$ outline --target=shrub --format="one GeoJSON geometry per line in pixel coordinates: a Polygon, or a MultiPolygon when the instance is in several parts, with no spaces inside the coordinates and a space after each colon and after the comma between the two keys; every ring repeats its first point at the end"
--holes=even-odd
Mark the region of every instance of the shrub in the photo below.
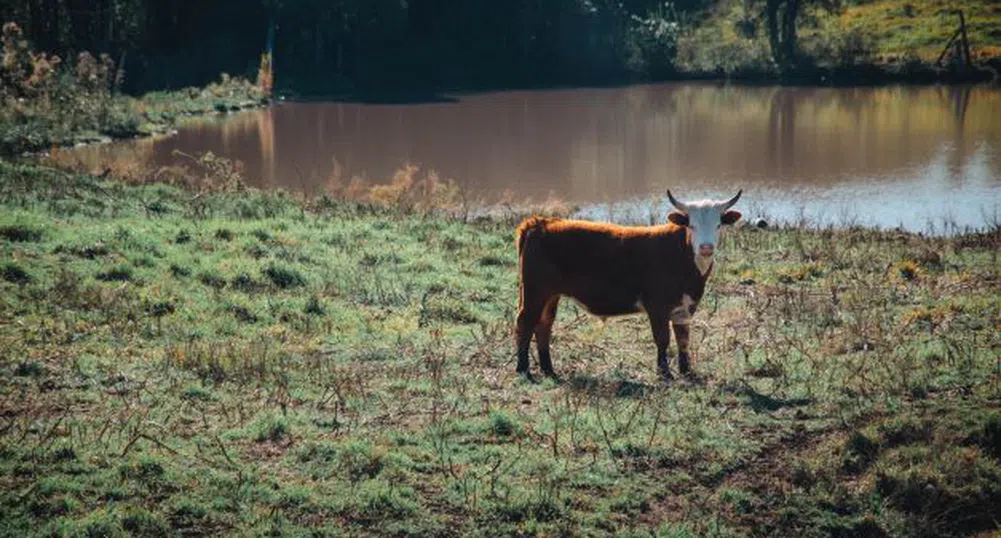
{"type": "Polygon", "coordinates": [[[254,436],[254,440],[259,443],[269,441],[277,443],[286,438],[290,433],[290,428],[285,418],[268,414],[258,419],[253,427],[255,432],[254,436]]]}
{"type": "Polygon", "coordinates": [[[229,310],[239,321],[252,324],[258,322],[258,317],[246,307],[239,305],[230,305],[229,310]]]}
{"type": "Polygon", "coordinates": [[[227,284],[226,279],[216,272],[208,271],[199,275],[199,280],[206,286],[219,290],[223,289],[227,284]]]}
{"type": "Polygon", "coordinates": [[[42,238],[42,232],[38,230],[22,225],[12,225],[0,227],[0,237],[12,242],[39,242],[42,238]]]}
{"type": "Polygon", "coordinates": [[[308,299],[304,308],[304,313],[311,315],[319,316],[323,316],[326,312],[324,307],[320,299],[316,295],[312,295],[308,299]]]}
{"type": "Polygon", "coordinates": [[[45,374],[46,370],[45,366],[41,363],[37,361],[26,361],[18,364],[14,371],[14,375],[24,377],[37,377],[45,374]]]}
{"type": "Polygon", "coordinates": [[[241,273],[231,279],[230,286],[245,293],[251,293],[259,290],[262,286],[247,273],[241,273]]]}
{"type": "Polygon", "coordinates": [[[216,230],[215,234],[214,234],[216,238],[225,241],[231,241],[236,236],[231,230],[224,228],[216,230]]]}
{"type": "Polygon", "coordinates": [[[340,448],[338,455],[339,466],[347,475],[352,482],[358,482],[366,478],[371,479],[376,477],[383,469],[382,452],[375,449],[368,441],[347,441],[340,448]]]}
{"type": "Polygon", "coordinates": [[[127,266],[119,266],[119,267],[100,272],[94,277],[99,280],[109,282],[118,282],[129,281],[133,278],[132,269],[127,266]]]}
{"type": "Polygon", "coordinates": [[[4,280],[12,283],[21,285],[29,283],[33,280],[32,276],[23,268],[21,266],[14,263],[9,263],[4,265],[0,272],[4,280]]]}
{"type": "Polygon", "coordinates": [[[502,437],[508,437],[516,434],[519,430],[517,421],[507,413],[502,411],[494,410],[489,414],[489,429],[495,434],[502,437]]]}
{"type": "Polygon", "coordinates": [[[171,274],[176,277],[187,277],[191,275],[191,270],[187,267],[175,264],[171,264],[170,267],[171,274]]]}
{"type": "Polygon", "coordinates": [[[632,16],[627,36],[632,53],[628,62],[632,70],[655,77],[662,77],[674,71],[674,61],[677,51],[677,41],[680,28],[679,24],[663,13],[652,13],[645,17],[632,16]]]}
{"type": "Polygon", "coordinates": [[[988,416],[984,421],[981,430],[974,435],[974,441],[987,453],[1001,460],[1001,414],[994,413],[988,416]]]}
{"type": "Polygon", "coordinates": [[[307,282],[305,278],[296,269],[276,265],[272,265],[263,270],[263,274],[277,287],[283,289],[305,286],[307,282]]]}

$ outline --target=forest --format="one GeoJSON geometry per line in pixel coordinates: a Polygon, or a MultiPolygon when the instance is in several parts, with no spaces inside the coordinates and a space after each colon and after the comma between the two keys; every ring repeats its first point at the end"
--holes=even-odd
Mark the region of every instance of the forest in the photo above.
{"type": "Polygon", "coordinates": [[[936,2],[917,0],[901,7],[895,2],[836,0],[679,0],[673,3],[654,0],[514,0],[506,2],[475,0],[232,0],[201,3],[160,0],[6,0],[0,4],[0,20],[17,22],[36,48],[71,58],[81,51],[107,54],[127,71],[123,88],[131,94],[203,84],[224,72],[254,79],[262,53],[271,51],[279,88],[301,94],[332,94],[356,91],[418,91],[428,89],[491,89],[513,87],[618,83],[698,77],[777,78],[814,73],[819,67],[852,69],[854,79],[864,79],[866,65],[879,64],[891,71],[918,72],[924,79],[934,78],[932,61],[956,27],[955,8],[966,9],[971,35],[977,39],[981,60],[997,57],[999,36],[990,29],[997,16],[986,2],[936,2]]]}

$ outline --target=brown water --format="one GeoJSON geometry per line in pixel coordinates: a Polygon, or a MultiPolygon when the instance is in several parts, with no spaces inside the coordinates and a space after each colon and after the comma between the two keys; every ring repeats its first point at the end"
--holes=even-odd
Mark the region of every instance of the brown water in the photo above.
{"type": "Polygon", "coordinates": [[[745,213],[783,219],[803,217],[819,222],[858,223],[919,229],[948,224],[977,227],[989,225],[1001,215],[1001,92],[985,87],[901,87],[838,89],[724,86],[685,83],[617,88],[503,92],[456,96],[445,103],[373,104],[326,102],[289,103],[183,127],[176,136],[81,148],[77,155],[95,166],[111,158],[139,159],[156,166],[185,161],[173,151],[195,154],[208,151],[243,162],[247,181],[257,186],[319,191],[336,168],[342,176],[360,176],[374,182],[385,180],[403,165],[410,162],[455,180],[471,193],[491,199],[509,190],[517,199],[554,197],[585,205],[586,216],[643,221],[652,210],[649,200],[669,187],[681,197],[722,196],[743,187],[745,213]]]}

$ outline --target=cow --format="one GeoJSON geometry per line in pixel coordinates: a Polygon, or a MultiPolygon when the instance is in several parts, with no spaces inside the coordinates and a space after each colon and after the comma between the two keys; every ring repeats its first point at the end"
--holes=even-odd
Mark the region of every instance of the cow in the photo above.
{"type": "Polygon", "coordinates": [[[726,201],[679,202],[668,189],[667,195],[675,210],[668,215],[667,223],[655,226],[627,226],[578,220],[538,217],[527,218],[516,229],[516,243],[519,259],[519,307],[516,323],[517,372],[529,377],[529,348],[533,334],[536,339],[539,364],[544,374],[555,378],[550,352],[550,340],[559,302],[562,296],[572,297],[593,314],[604,317],[646,312],[657,349],[657,368],[666,382],[672,378],[667,353],[670,340],[670,321],[678,344],[678,369],[684,375],[691,375],[689,351],[689,324],[703,293],[712,268],[720,226],[733,224],[741,218],[741,213],[730,209],[740,198],[742,190],[726,201]]]}

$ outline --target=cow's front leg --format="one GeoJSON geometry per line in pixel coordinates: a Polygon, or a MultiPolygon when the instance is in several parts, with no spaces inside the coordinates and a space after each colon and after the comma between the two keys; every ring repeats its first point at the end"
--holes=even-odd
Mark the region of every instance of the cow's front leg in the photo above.
{"type": "Polygon", "coordinates": [[[681,374],[687,376],[691,375],[691,368],[689,350],[690,330],[689,330],[691,319],[696,310],[696,305],[692,299],[687,295],[685,295],[681,305],[672,310],[671,323],[677,343],[678,351],[678,366],[681,374]]]}
{"type": "Polygon", "coordinates": [[[668,349],[670,342],[670,336],[669,317],[666,312],[663,312],[659,309],[653,309],[647,308],[648,315],[654,340],[657,348],[657,365],[659,373],[666,382],[673,378],[669,366],[668,349]]]}
{"type": "Polygon", "coordinates": [[[689,325],[675,322],[672,322],[673,329],[678,349],[678,366],[681,374],[687,376],[691,375],[691,368],[689,350],[689,342],[690,334],[689,325]]]}

